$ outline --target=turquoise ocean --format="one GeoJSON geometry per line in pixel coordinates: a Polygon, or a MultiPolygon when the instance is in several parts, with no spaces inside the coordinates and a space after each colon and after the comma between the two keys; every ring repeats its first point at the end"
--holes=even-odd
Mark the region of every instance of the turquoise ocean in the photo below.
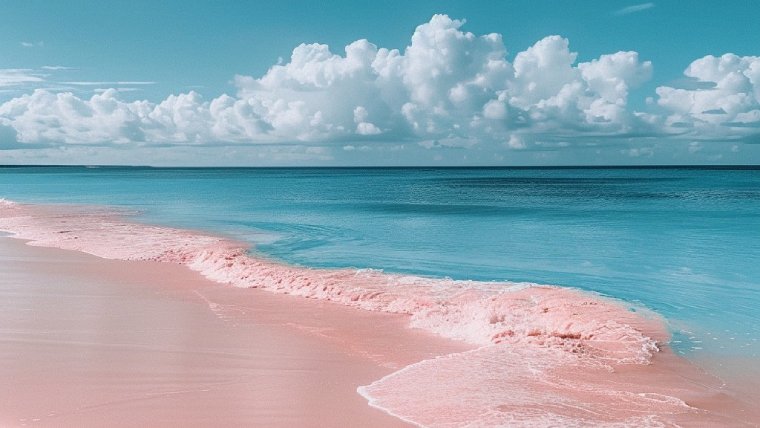
{"type": "Polygon", "coordinates": [[[673,334],[672,348],[686,357],[736,357],[756,360],[760,355],[760,167],[554,168],[176,168],[108,167],[0,167],[0,197],[18,202],[108,205],[135,211],[137,221],[208,231],[250,243],[253,253],[292,264],[315,267],[352,267],[466,280],[523,281],[579,288],[644,306],[664,316],[673,334]]]}

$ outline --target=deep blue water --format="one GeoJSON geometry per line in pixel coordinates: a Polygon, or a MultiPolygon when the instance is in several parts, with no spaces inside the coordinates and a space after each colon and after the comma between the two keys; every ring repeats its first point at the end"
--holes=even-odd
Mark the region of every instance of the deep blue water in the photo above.
{"type": "Polygon", "coordinates": [[[576,287],[644,305],[666,316],[673,330],[676,350],[688,354],[703,352],[758,357],[760,348],[760,169],[710,169],[686,168],[623,169],[199,169],[45,167],[0,168],[0,197],[23,202],[104,204],[139,209],[143,221],[214,231],[256,244],[256,252],[292,263],[318,267],[358,267],[466,279],[527,281],[576,287]]]}

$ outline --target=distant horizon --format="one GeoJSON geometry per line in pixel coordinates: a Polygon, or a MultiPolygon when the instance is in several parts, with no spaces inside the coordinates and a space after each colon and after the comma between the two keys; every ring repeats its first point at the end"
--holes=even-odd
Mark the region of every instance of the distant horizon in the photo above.
{"type": "Polygon", "coordinates": [[[744,170],[760,170],[760,164],[705,164],[701,165],[691,164],[654,164],[646,165],[642,164],[612,165],[483,165],[440,165],[436,166],[424,165],[409,165],[403,166],[381,165],[346,165],[324,166],[279,166],[275,165],[267,166],[192,166],[174,165],[168,166],[109,164],[98,165],[94,164],[12,164],[6,165],[0,164],[0,168],[86,168],[95,169],[99,168],[152,169],[517,169],[521,170],[538,169],[665,169],[744,170]]]}

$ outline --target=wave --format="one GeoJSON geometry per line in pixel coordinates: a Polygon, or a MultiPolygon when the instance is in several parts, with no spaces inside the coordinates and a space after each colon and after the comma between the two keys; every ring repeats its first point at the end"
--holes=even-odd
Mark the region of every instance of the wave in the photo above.
{"type": "Polygon", "coordinates": [[[317,269],[290,265],[251,255],[247,244],[195,231],[142,224],[130,220],[122,211],[89,207],[26,205],[0,199],[0,228],[35,245],[81,251],[107,259],[142,260],[182,264],[216,282],[329,301],[366,310],[409,314],[410,326],[474,345],[472,351],[420,362],[358,390],[373,405],[416,424],[433,426],[488,425],[562,425],[622,422],[640,426],[668,419],[668,415],[690,414],[695,410],[675,395],[684,390],[654,387],[620,377],[610,381],[610,374],[648,365],[669,336],[663,320],[651,313],[598,295],[569,288],[525,283],[461,281],[386,273],[375,270],[349,269],[317,269]],[[608,412],[610,402],[616,403],[615,412],[608,412]]]}

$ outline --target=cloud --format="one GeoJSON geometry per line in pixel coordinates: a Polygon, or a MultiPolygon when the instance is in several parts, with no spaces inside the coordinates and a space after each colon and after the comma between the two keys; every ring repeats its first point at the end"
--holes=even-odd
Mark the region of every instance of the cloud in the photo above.
{"type": "Polygon", "coordinates": [[[515,74],[508,90],[501,93],[501,98],[505,101],[515,119],[514,126],[525,125],[534,134],[555,134],[560,132],[606,134],[624,134],[630,132],[639,125],[637,117],[626,109],[629,90],[650,78],[652,70],[651,62],[640,62],[636,52],[620,52],[602,56],[589,62],[574,65],[577,54],[570,51],[567,40],[558,36],[550,36],[540,41],[525,51],[517,54],[514,64],[515,74]]]}
{"type": "Polygon", "coordinates": [[[760,57],[726,54],[719,57],[709,55],[694,61],[684,71],[685,76],[700,84],[685,88],[661,86],[656,89],[658,97],[657,104],[665,110],[662,126],[667,133],[687,134],[690,138],[703,139],[738,139],[756,136],[760,130],[760,57]]]}
{"type": "Polygon", "coordinates": [[[18,142],[43,144],[52,142],[80,144],[109,142],[119,144],[130,140],[129,136],[145,139],[129,130],[139,112],[137,108],[140,104],[130,106],[114,98],[115,91],[97,95],[88,100],[83,100],[70,93],[54,93],[39,89],[30,94],[13,99],[0,106],[0,125],[10,126],[16,131],[18,142]]]}
{"type": "Polygon", "coordinates": [[[633,158],[646,157],[650,157],[654,155],[654,150],[650,147],[635,147],[621,150],[621,153],[625,155],[633,158]]]}
{"type": "Polygon", "coordinates": [[[65,81],[60,83],[62,84],[76,86],[107,86],[109,85],[118,86],[127,85],[125,86],[142,85],[153,85],[157,82],[149,81],[85,81],[65,81]]]}
{"type": "Polygon", "coordinates": [[[56,65],[54,66],[46,65],[41,67],[41,69],[51,71],[74,70],[73,69],[75,68],[64,66],[56,65]]]}
{"type": "Polygon", "coordinates": [[[619,16],[626,15],[643,11],[653,8],[655,4],[651,2],[646,2],[648,3],[643,3],[629,6],[615,11],[613,15],[619,16]]]}
{"type": "Polygon", "coordinates": [[[514,134],[510,136],[508,140],[504,143],[507,148],[514,150],[518,150],[525,149],[526,147],[525,143],[521,137],[515,134],[514,134]]]}
{"type": "Polygon", "coordinates": [[[37,48],[44,47],[44,42],[42,41],[32,42],[24,41],[23,41],[19,43],[22,47],[29,48],[37,48]]]}
{"type": "MultiPolygon", "coordinates": [[[[628,133],[639,126],[640,119],[626,109],[629,89],[650,78],[651,63],[639,60],[636,52],[619,52],[578,64],[567,39],[557,36],[546,37],[508,62],[507,51],[500,34],[477,35],[461,30],[465,22],[436,14],[430,21],[417,27],[405,50],[379,48],[365,39],[348,44],[342,54],[333,53],[326,44],[301,44],[294,49],[289,61],[275,64],[262,77],[236,76],[236,96],[223,95],[207,101],[194,92],[170,96],[157,104],[142,100],[129,103],[119,100],[116,90],[99,93],[89,99],[41,90],[13,99],[0,106],[0,123],[14,128],[22,142],[92,143],[123,142],[187,144],[220,143],[319,143],[361,140],[372,141],[435,141],[434,147],[465,147],[513,140],[511,134],[518,131],[524,136],[511,148],[526,148],[535,136],[571,135],[612,135],[628,133]]],[[[62,83],[76,86],[139,85],[154,82],[73,82],[62,83]]]]}
{"type": "Polygon", "coordinates": [[[126,92],[132,92],[141,91],[142,89],[143,88],[125,87],[120,87],[116,88],[110,87],[112,88],[95,88],[91,91],[97,94],[102,93],[109,91],[115,91],[119,93],[126,92]]]}
{"type": "MultiPolygon", "coordinates": [[[[647,111],[632,110],[628,101],[631,91],[652,78],[652,64],[631,50],[606,54],[581,63],[566,38],[550,35],[510,58],[500,34],[477,35],[463,30],[465,22],[439,14],[415,29],[408,46],[401,50],[378,47],[366,40],[357,40],[336,53],[324,44],[301,44],[294,49],[289,59],[279,61],[260,76],[234,76],[235,93],[208,99],[193,91],[172,95],[160,101],[123,101],[118,93],[155,82],[118,81],[114,82],[70,81],[63,84],[94,89],[92,97],[40,88],[0,104],[0,126],[12,131],[18,143],[29,144],[167,146],[271,146],[312,147],[320,153],[303,151],[304,155],[326,156],[325,147],[333,147],[340,152],[379,151],[391,146],[413,148],[440,158],[442,152],[484,151],[520,154],[596,144],[617,145],[614,151],[630,156],[652,156],[652,151],[627,147],[632,139],[658,137],[695,141],[706,136],[716,139],[726,135],[757,136],[760,132],[758,101],[760,63],[756,57],[706,57],[693,62],[684,73],[689,84],[680,88],[660,86],[647,111]]],[[[36,77],[30,71],[6,71],[0,78],[10,82],[36,77]]]]}
{"type": "Polygon", "coordinates": [[[0,69],[0,88],[26,84],[43,82],[44,80],[40,75],[29,69],[0,69]]]}

